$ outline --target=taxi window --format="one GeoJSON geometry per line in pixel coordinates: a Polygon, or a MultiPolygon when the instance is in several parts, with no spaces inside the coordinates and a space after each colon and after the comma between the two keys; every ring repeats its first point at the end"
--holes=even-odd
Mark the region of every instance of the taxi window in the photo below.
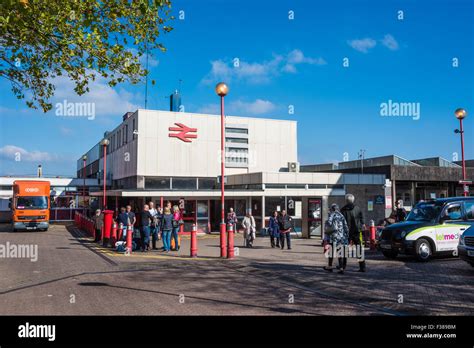
{"type": "Polygon", "coordinates": [[[445,211],[444,216],[444,220],[460,220],[462,217],[461,204],[453,204],[455,205],[450,205],[445,211]]]}
{"type": "Polygon", "coordinates": [[[474,202],[465,202],[464,205],[467,219],[472,220],[474,220],[474,202]]]}

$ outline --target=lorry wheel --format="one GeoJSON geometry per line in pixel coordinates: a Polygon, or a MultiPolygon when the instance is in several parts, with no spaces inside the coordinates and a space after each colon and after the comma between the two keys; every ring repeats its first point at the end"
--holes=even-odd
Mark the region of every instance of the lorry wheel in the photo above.
{"type": "Polygon", "coordinates": [[[390,251],[385,250],[381,252],[383,253],[383,255],[387,258],[391,259],[395,259],[398,255],[398,252],[394,250],[390,250],[390,251]]]}
{"type": "Polygon", "coordinates": [[[416,241],[415,248],[415,250],[416,256],[419,261],[421,261],[425,262],[429,260],[431,255],[432,255],[431,245],[428,240],[424,239],[425,238],[421,238],[416,241]]]}

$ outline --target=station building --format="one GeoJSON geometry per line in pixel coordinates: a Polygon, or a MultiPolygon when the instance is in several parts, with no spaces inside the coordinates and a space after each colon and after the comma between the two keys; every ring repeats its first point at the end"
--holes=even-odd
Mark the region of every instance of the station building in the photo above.
{"type": "MultiPolygon", "coordinates": [[[[102,180],[104,168],[104,148],[106,152],[107,208],[116,210],[128,204],[138,211],[146,201],[154,200],[158,205],[168,201],[180,206],[184,214],[185,230],[189,231],[194,223],[198,225],[198,231],[208,233],[219,230],[220,216],[220,171],[221,121],[218,115],[140,109],[125,114],[117,127],[105,133],[103,138],[108,140],[108,145],[104,147],[99,139],[91,149],[84,153],[86,157],[85,168],[82,155],[77,161],[77,176],[102,180]]],[[[292,120],[225,116],[225,171],[226,213],[232,206],[241,220],[249,209],[255,217],[258,229],[264,228],[273,210],[286,210],[294,219],[297,233],[305,237],[321,235],[321,225],[327,216],[328,206],[333,202],[343,203],[344,195],[349,192],[354,193],[357,201],[369,219],[382,219],[390,212],[385,205],[385,195],[387,191],[386,174],[332,173],[302,173],[297,158],[297,122],[292,120]]],[[[100,203],[102,191],[90,192],[100,203]]]]}
{"type": "MultiPolygon", "coordinates": [[[[394,202],[402,200],[406,209],[410,210],[414,205],[421,200],[459,196],[463,196],[462,173],[462,164],[459,160],[454,162],[440,157],[434,157],[409,160],[396,155],[383,156],[342,162],[308,165],[301,166],[301,171],[307,172],[332,173],[361,173],[384,174],[390,186],[390,196],[394,202]]],[[[474,160],[466,160],[466,181],[474,181],[474,160]]],[[[469,195],[474,196],[473,186],[469,185],[469,195]]]]}

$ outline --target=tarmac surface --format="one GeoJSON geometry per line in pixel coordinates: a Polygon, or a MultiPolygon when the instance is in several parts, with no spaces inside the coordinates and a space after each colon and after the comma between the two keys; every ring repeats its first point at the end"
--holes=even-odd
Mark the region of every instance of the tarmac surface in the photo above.
{"type": "MultiPolygon", "coordinates": [[[[474,315],[474,268],[457,258],[437,258],[423,264],[410,257],[401,257],[396,260],[387,260],[378,252],[366,251],[367,273],[357,272],[357,260],[350,258],[346,274],[328,273],[321,268],[327,263],[319,239],[293,239],[292,250],[272,249],[268,238],[258,237],[252,249],[240,247],[234,260],[220,259],[219,235],[206,235],[198,238],[198,258],[189,258],[189,236],[183,236],[180,251],[167,254],[161,251],[137,252],[126,255],[98,245],[73,225],[53,224],[47,232],[10,232],[10,225],[0,223],[0,245],[10,246],[27,245],[37,246],[37,259],[9,257],[0,257],[0,314],[5,315],[389,315],[394,316],[417,315],[474,315]]],[[[243,246],[242,235],[236,235],[236,246],[243,246]]]]}

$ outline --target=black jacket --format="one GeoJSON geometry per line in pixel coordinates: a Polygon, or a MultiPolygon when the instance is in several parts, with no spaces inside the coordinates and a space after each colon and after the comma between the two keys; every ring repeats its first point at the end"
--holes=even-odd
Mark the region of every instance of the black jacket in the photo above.
{"type": "Polygon", "coordinates": [[[349,236],[353,236],[358,237],[363,224],[364,224],[362,212],[359,207],[353,204],[347,204],[341,208],[341,214],[345,217],[349,230],[349,236]]]}
{"type": "Polygon", "coordinates": [[[293,228],[293,221],[291,217],[287,213],[285,216],[281,215],[278,217],[278,221],[280,228],[281,231],[285,231],[291,228],[293,228]]]}

